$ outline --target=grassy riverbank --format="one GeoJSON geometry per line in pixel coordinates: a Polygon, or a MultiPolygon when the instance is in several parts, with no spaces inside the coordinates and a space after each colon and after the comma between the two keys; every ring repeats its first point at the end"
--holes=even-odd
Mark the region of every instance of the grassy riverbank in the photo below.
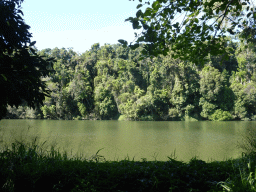
{"type": "MultiPolygon", "coordinates": [[[[186,163],[170,158],[167,162],[157,161],[135,161],[131,160],[113,161],[107,161],[98,153],[90,159],[86,159],[79,157],[68,158],[66,154],[61,154],[53,148],[49,150],[45,150],[35,143],[27,144],[16,142],[12,146],[1,151],[0,156],[0,183],[1,191],[83,191],[140,191],[220,191],[224,191],[223,185],[227,187],[230,186],[243,188],[235,191],[248,191],[245,187],[253,187],[254,183],[250,184],[248,177],[250,173],[247,164],[249,162],[248,157],[237,160],[230,160],[218,162],[206,162],[193,158],[190,162],[186,163]]],[[[251,182],[255,181],[253,168],[253,173],[251,173],[251,182]]],[[[255,167],[252,161],[249,166],[255,167]]]]}

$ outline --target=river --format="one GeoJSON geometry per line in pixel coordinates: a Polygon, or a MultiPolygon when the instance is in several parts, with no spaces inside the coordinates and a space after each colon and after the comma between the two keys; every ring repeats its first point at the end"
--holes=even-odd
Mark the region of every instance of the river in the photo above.
{"type": "Polygon", "coordinates": [[[7,145],[16,140],[30,141],[37,137],[41,143],[45,141],[49,145],[53,145],[61,151],[65,150],[70,154],[83,154],[83,156],[89,158],[100,149],[99,155],[103,156],[108,160],[120,160],[127,159],[142,160],[143,157],[149,160],[155,160],[164,161],[168,160],[168,156],[177,158],[177,160],[188,161],[192,158],[196,157],[205,161],[219,160],[224,160],[228,158],[238,158],[241,154],[241,150],[236,146],[242,142],[242,135],[244,135],[250,130],[255,129],[256,121],[250,121],[213,122],[209,121],[188,122],[182,121],[163,121],[159,122],[153,121],[76,121],[54,120],[0,120],[0,132],[4,142],[7,145]]]}

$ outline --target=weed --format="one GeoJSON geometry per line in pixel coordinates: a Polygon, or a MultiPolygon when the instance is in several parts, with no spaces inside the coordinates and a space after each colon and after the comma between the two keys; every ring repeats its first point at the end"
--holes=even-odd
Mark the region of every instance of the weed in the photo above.
{"type": "Polygon", "coordinates": [[[256,190],[256,177],[255,166],[252,167],[252,165],[250,161],[247,163],[247,167],[243,168],[240,168],[239,166],[239,175],[234,175],[230,178],[224,182],[220,182],[219,185],[220,185],[224,188],[223,189],[229,192],[242,191],[251,192],[255,192],[256,190]]]}
{"type": "Polygon", "coordinates": [[[91,161],[99,162],[103,161],[107,161],[106,160],[104,157],[104,156],[97,154],[103,149],[105,149],[103,148],[101,149],[99,149],[96,153],[96,154],[91,157],[91,161]]]}

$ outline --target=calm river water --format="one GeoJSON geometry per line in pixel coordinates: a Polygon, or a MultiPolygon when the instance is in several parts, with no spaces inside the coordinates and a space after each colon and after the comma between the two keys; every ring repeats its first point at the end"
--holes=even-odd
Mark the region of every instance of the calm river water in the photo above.
{"type": "Polygon", "coordinates": [[[241,135],[245,134],[251,129],[255,129],[256,122],[208,122],[204,121],[194,122],[182,122],[178,121],[160,122],[124,121],[76,121],[54,120],[0,120],[1,133],[4,143],[9,143],[15,140],[30,140],[37,136],[42,142],[47,140],[48,145],[55,145],[60,151],[65,150],[70,153],[75,154],[82,154],[86,157],[90,157],[100,149],[103,149],[98,153],[103,156],[108,160],[122,160],[126,158],[138,160],[145,158],[148,160],[155,160],[163,161],[168,160],[168,156],[176,155],[177,160],[188,161],[195,156],[205,161],[218,160],[224,160],[227,158],[235,158],[240,156],[241,150],[237,147],[238,143],[242,141],[241,135]]]}

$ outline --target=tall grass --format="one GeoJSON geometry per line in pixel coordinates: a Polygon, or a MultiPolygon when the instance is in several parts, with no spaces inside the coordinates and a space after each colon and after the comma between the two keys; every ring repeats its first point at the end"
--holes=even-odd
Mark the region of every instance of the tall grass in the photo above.
{"type": "Polygon", "coordinates": [[[246,134],[243,135],[243,140],[237,146],[243,150],[242,157],[242,159],[234,161],[233,164],[233,170],[239,170],[239,174],[233,174],[224,182],[220,182],[219,185],[221,185],[225,191],[232,192],[240,191],[251,192],[256,192],[256,130],[254,129],[249,129],[246,134]]]}
{"type": "Polygon", "coordinates": [[[235,175],[231,176],[227,181],[218,183],[223,187],[224,190],[231,192],[237,192],[241,191],[246,192],[255,192],[256,190],[256,181],[255,164],[252,169],[252,165],[250,161],[248,164],[247,162],[247,167],[241,168],[243,167],[239,167],[239,176],[235,175]]]}

